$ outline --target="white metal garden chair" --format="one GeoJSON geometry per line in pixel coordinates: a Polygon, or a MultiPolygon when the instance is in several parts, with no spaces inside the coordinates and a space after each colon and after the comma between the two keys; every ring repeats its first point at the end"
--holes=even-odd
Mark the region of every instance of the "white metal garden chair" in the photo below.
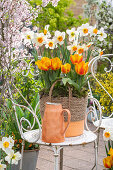
{"type": "MultiPolygon", "coordinates": [[[[28,107],[15,103],[13,98],[13,94],[12,94],[9,82],[8,83],[8,89],[9,93],[13,106],[15,113],[15,115],[18,126],[21,136],[23,140],[22,147],[22,156],[23,158],[24,142],[25,141],[26,141],[30,143],[37,143],[40,145],[47,145],[53,148],[55,159],[55,170],[58,170],[58,157],[61,150],[64,146],[69,146],[76,145],[93,142],[95,143],[95,166],[92,168],[93,170],[96,165],[96,170],[97,170],[97,146],[98,148],[97,141],[97,136],[94,132],[98,131],[98,130],[100,127],[102,119],[102,108],[98,100],[93,97],[92,92],[90,87],[90,83],[88,81],[89,89],[89,94],[88,99],[92,100],[93,102],[93,106],[90,107],[89,111],[86,116],[86,122],[85,120],[87,130],[84,131],[83,135],[75,137],[65,139],[65,142],[61,143],[53,144],[42,142],[41,137],[41,125],[37,116],[36,115],[36,111],[39,104],[38,102],[35,109],[35,111],[28,102],[16,87],[14,84],[12,84],[15,89],[19,92],[25,102],[27,103],[28,107]],[[28,120],[23,117],[22,117],[19,122],[18,117],[16,111],[16,106],[23,107],[23,108],[28,110],[33,116],[34,117],[34,121],[32,125],[29,120],[28,120]],[[91,119],[94,125],[96,125],[96,129],[93,132],[89,129],[87,121],[87,115],[90,114],[91,114],[91,119]],[[27,123],[28,123],[29,129],[25,129],[22,124],[23,121],[27,123]],[[32,130],[36,122],[38,125],[39,129],[32,130]],[[96,111],[96,107],[98,107],[99,112],[99,116],[98,116],[96,111]],[[97,126],[95,122],[99,122],[98,123],[97,126]]],[[[111,71],[113,65],[109,59],[110,58],[106,58],[107,55],[102,55],[104,56],[99,56],[94,58],[90,61],[89,66],[91,65],[91,71],[93,76],[97,82],[99,82],[98,81],[95,76],[93,70],[94,65],[96,62],[98,60],[104,58],[102,59],[106,59],[110,62],[111,66],[111,69],[108,71],[111,71]]],[[[28,66],[27,62],[26,65],[27,72],[28,71],[26,75],[23,74],[23,76],[29,75],[28,74],[28,72],[31,72],[31,74],[33,74],[35,73],[32,73],[30,68],[31,65],[34,61],[32,58],[28,66]]],[[[22,170],[22,159],[20,165],[20,170],[22,170]]],[[[17,60],[25,60],[21,58],[17,60]]],[[[109,118],[110,120],[112,119],[110,118],[109,118]]],[[[62,167],[61,168],[62,170],[62,167]]]]}
{"type": "MultiPolygon", "coordinates": [[[[112,68],[113,70],[113,64],[109,58],[109,57],[113,57],[113,54],[107,54],[99,56],[98,56],[94,58],[90,61],[89,65],[91,65],[91,73],[96,82],[98,83],[105,92],[107,96],[108,95],[109,96],[112,102],[113,102],[113,98],[103,86],[96,77],[94,71],[94,67],[96,63],[100,60],[107,60],[109,63],[109,69],[105,68],[104,69],[106,73],[108,73],[112,71],[113,71],[112,68]]],[[[100,125],[100,128],[106,129],[104,128],[109,127],[113,127],[113,112],[108,116],[102,116],[102,121],[100,125]]],[[[98,115],[96,118],[96,122],[95,120],[94,124],[97,128],[100,122],[98,119],[98,115]]],[[[90,89],[90,94],[93,95],[92,92],[91,87],[89,82],[88,81],[89,91],[90,89]]],[[[95,115],[97,115],[96,111],[95,105],[93,102],[94,112],[95,113],[96,113],[95,115]]],[[[93,121],[94,117],[92,116],[95,116],[91,114],[91,118],[93,121]]]]}

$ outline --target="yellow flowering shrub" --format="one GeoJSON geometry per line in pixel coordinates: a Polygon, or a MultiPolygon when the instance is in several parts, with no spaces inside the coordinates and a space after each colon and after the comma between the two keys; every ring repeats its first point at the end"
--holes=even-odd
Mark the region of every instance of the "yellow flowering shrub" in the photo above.
{"type": "MultiPolygon", "coordinates": [[[[104,91],[100,85],[96,82],[93,87],[93,92],[95,93],[93,93],[97,98],[98,96],[98,99],[101,105],[102,106],[104,107],[103,112],[103,114],[108,115],[112,113],[113,111],[113,102],[106,92],[104,91]]],[[[99,74],[97,74],[96,77],[100,82],[102,85],[113,98],[113,72],[109,72],[111,73],[99,74]]]]}

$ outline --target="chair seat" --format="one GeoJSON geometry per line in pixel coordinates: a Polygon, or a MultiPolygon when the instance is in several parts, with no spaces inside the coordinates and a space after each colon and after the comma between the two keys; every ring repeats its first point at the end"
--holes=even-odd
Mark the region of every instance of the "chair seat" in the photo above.
{"type": "Polygon", "coordinates": [[[36,144],[36,141],[39,136],[39,129],[35,129],[37,130],[31,130],[27,132],[24,132],[23,134],[23,138],[30,143],[34,143],[34,140],[36,144]]]}
{"type": "MultiPolygon", "coordinates": [[[[101,122],[100,128],[113,127],[113,118],[105,118],[107,119],[102,119],[102,124],[101,122]]],[[[99,125],[99,120],[97,121],[95,121],[94,124],[96,127],[99,125]]]]}
{"type": "Polygon", "coordinates": [[[73,137],[66,137],[64,142],[60,143],[47,143],[42,141],[41,138],[37,141],[37,144],[43,145],[58,146],[66,146],[79,145],[89,143],[95,141],[97,139],[97,135],[90,131],[84,130],[83,134],[79,136],[73,137]]]}

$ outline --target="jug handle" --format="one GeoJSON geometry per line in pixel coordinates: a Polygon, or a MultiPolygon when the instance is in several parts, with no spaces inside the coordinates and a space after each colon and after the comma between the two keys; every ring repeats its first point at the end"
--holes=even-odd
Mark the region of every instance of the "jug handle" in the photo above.
{"type": "Polygon", "coordinates": [[[63,114],[63,112],[67,112],[68,114],[68,118],[67,125],[63,133],[65,133],[69,125],[71,117],[71,114],[69,110],[67,109],[63,109],[62,112],[63,114]]]}

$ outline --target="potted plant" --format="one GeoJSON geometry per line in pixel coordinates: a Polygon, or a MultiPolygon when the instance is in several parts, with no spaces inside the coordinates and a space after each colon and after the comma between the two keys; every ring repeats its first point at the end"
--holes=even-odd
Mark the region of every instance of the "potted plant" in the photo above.
{"type": "MultiPolygon", "coordinates": [[[[83,133],[84,125],[84,121],[87,104],[87,96],[88,88],[87,84],[89,72],[88,74],[88,63],[90,59],[93,55],[96,46],[95,42],[99,41],[103,41],[107,36],[102,27],[99,31],[96,26],[91,26],[87,23],[88,24],[82,24],[82,26],[77,28],[77,31],[75,28],[67,29],[66,33],[58,31],[53,32],[54,36],[51,36],[49,29],[49,25],[45,26],[44,32],[40,33],[31,31],[22,33],[23,41],[24,45],[30,48],[30,50],[35,60],[35,63],[38,67],[39,75],[43,88],[40,92],[40,107],[43,120],[44,106],[45,102],[48,101],[52,94],[52,102],[58,102],[62,103],[63,107],[70,109],[71,115],[71,122],[67,131],[66,136],[74,136],[79,135],[83,133]],[[54,90],[52,84],[57,80],[61,81],[54,85],[54,90]],[[70,133],[73,132],[73,134],[70,133]]],[[[66,115],[65,120],[66,122],[66,115]]],[[[101,51],[98,52],[101,53],[101,51]]]]}
{"type": "MultiPolygon", "coordinates": [[[[14,141],[14,145],[13,147],[15,151],[17,151],[21,152],[22,146],[22,140],[17,124],[15,117],[14,111],[12,105],[12,103],[10,99],[7,99],[6,104],[6,109],[8,110],[4,110],[4,121],[3,130],[5,133],[6,136],[8,134],[13,137],[12,138],[14,141]]],[[[22,164],[23,169],[28,170],[34,170],[36,169],[36,165],[39,152],[39,144],[29,143],[25,141],[24,147],[23,160],[23,166],[22,164]]],[[[18,106],[16,106],[16,110],[19,121],[20,120],[22,116],[23,117],[30,121],[31,123],[32,124],[34,120],[33,117],[28,111],[24,110],[18,106]]],[[[37,92],[32,100],[30,97],[32,108],[34,109],[39,100],[39,96],[37,92]]],[[[11,170],[19,170],[20,163],[17,165],[13,165],[11,166],[11,170]]],[[[22,100],[18,93],[16,91],[15,93],[16,97],[16,101],[23,102],[20,100],[22,100]]],[[[30,128],[27,126],[29,125],[24,123],[23,125],[26,129],[30,128]]],[[[37,108],[37,116],[39,116],[39,108],[37,108]]],[[[36,124],[34,127],[34,129],[38,129],[38,125],[36,124]]],[[[30,93],[30,88],[29,91],[30,93]]]]}

